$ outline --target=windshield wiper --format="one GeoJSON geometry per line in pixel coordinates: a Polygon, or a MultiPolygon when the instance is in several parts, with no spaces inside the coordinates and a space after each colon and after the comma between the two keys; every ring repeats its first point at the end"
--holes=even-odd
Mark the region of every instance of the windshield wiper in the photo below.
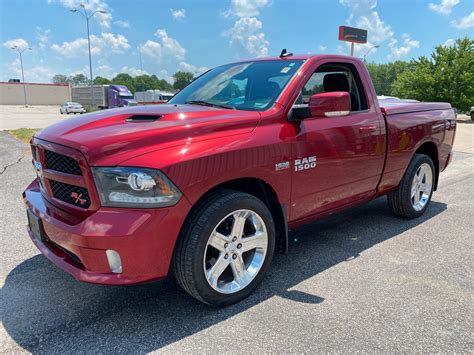
{"type": "Polygon", "coordinates": [[[190,101],[186,101],[185,104],[192,104],[205,106],[218,107],[227,109],[231,109],[235,110],[235,108],[234,106],[219,104],[211,103],[206,101],[200,100],[192,100],[190,101]]]}

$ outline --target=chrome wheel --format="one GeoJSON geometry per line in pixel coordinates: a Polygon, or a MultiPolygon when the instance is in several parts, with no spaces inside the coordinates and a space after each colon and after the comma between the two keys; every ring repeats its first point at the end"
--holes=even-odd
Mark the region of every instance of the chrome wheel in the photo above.
{"type": "Polygon", "coordinates": [[[237,292],[248,286],[257,275],[264,263],[267,252],[268,244],[268,236],[267,229],[263,220],[256,212],[246,209],[241,209],[230,213],[219,222],[209,237],[204,255],[203,265],[206,278],[210,286],[215,290],[221,293],[229,294],[237,292]]]}
{"type": "Polygon", "coordinates": [[[433,173],[431,168],[429,164],[424,163],[419,166],[416,172],[413,179],[411,189],[411,201],[413,208],[417,211],[422,211],[428,202],[431,195],[433,184],[433,173]]]}

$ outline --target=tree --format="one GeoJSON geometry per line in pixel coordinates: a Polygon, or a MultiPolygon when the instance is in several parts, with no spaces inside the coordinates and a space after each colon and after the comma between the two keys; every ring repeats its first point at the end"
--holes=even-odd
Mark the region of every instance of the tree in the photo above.
{"type": "Polygon", "coordinates": [[[108,79],[100,76],[98,76],[93,80],[94,85],[107,85],[111,83],[112,82],[108,79]]]}
{"type": "Polygon", "coordinates": [[[117,75],[111,80],[111,83],[118,85],[122,85],[127,86],[128,89],[133,93],[137,91],[135,87],[135,82],[134,78],[130,75],[126,73],[121,73],[117,75]]]}
{"type": "Polygon", "coordinates": [[[83,74],[77,74],[73,76],[68,78],[69,82],[74,86],[86,86],[90,84],[90,80],[83,74]]]}
{"type": "Polygon", "coordinates": [[[453,46],[437,46],[429,58],[423,56],[416,60],[412,61],[413,68],[402,73],[397,79],[393,85],[393,93],[398,97],[416,99],[422,101],[443,101],[451,103],[452,106],[462,111],[467,111],[474,101],[474,41],[468,37],[457,40],[453,46]]]}
{"type": "Polygon", "coordinates": [[[189,72],[179,71],[173,75],[174,81],[173,85],[174,89],[179,90],[180,90],[190,83],[194,78],[194,77],[193,73],[189,72]]]}
{"type": "Polygon", "coordinates": [[[59,74],[57,74],[53,76],[52,81],[55,84],[69,84],[69,80],[67,76],[65,75],[59,74]]]}
{"type": "Polygon", "coordinates": [[[400,74],[410,69],[411,65],[410,63],[402,61],[395,61],[395,62],[383,64],[379,64],[371,63],[367,64],[367,68],[369,72],[373,82],[375,90],[378,95],[383,95],[390,96],[394,94],[392,92],[393,88],[393,84],[396,80],[400,74]]]}

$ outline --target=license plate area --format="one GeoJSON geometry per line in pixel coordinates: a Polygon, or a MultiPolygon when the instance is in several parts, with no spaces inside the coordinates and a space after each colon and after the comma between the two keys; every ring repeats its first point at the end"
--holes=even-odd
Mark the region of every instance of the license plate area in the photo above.
{"type": "Polygon", "coordinates": [[[31,231],[34,237],[44,242],[47,239],[43,231],[41,219],[34,214],[31,210],[27,210],[28,224],[31,231]]]}

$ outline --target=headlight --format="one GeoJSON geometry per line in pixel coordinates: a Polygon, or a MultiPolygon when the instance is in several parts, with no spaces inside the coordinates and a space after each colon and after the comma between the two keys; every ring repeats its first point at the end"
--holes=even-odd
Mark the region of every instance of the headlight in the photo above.
{"type": "Polygon", "coordinates": [[[98,167],[92,169],[94,178],[100,197],[103,206],[118,207],[147,208],[165,207],[174,205],[178,202],[182,195],[178,189],[161,171],[147,168],[123,167],[98,167]]]}

